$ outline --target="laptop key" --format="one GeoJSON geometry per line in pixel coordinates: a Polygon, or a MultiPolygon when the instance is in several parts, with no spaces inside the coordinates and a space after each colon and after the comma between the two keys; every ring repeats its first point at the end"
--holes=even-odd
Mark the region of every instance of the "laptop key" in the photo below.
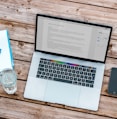
{"type": "Polygon", "coordinates": [[[42,75],[45,75],[45,72],[42,72],[42,75]]]}
{"type": "Polygon", "coordinates": [[[78,77],[78,81],[81,81],[80,77],[79,79],[78,77]]]}
{"type": "Polygon", "coordinates": [[[44,71],[44,68],[39,68],[40,71],[44,71]]]}
{"type": "Polygon", "coordinates": [[[39,67],[44,67],[44,65],[42,64],[40,64],[39,67]]]}
{"type": "Polygon", "coordinates": [[[52,77],[53,75],[51,72],[50,76],[52,77]]]}
{"type": "Polygon", "coordinates": [[[42,76],[41,74],[40,78],[44,78],[43,74],[42,76]]]}
{"type": "Polygon", "coordinates": [[[38,70],[37,74],[41,74],[43,72],[39,71],[38,70]]]}
{"type": "Polygon", "coordinates": [[[63,80],[65,77],[63,74],[62,76],[63,80]]]}
{"type": "Polygon", "coordinates": [[[81,85],[81,82],[78,82],[78,85],[81,85]]]}
{"type": "Polygon", "coordinates": [[[53,78],[54,81],[58,81],[66,83],[72,83],[72,81],[68,80],[66,80],[58,78],[53,78]]]}
{"type": "Polygon", "coordinates": [[[75,82],[72,83],[75,84],[77,85],[78,84],[76,80],[75,82]]]}
{"type": "Polygon", "coordinates": [[[75,73],[75,70],[72,70],[72,73],[75,73]]]}
{"type": "Polygon", "coordinates": [[[86,87],[89,87],[89,84],[86,84],[86,87]]]}
{"type": "Polygon", "coordinates": [[[88,80],[86,80],[86,83],[94,83],[94,81],[88,80]]]}
{"type": "Polygon", "coordinates": [[[47,76],[44,76],[45,79],[47,79],[47,76]]]}
{"type": "Polygon", "coordinates": [[[45,69],[45,72],[48,72],[48,69],[45,69]]]}
{"type": "Polygon", "coordinates": [[[85,86],[85,83],[82,83],[82,86],[85,86]]]}
{"type": "Polygon", "coordinates": [[[73,80],[73,77],[70,77],[70,80],[73,80]]]}
{"type": "Polygon", "coordinates": [[[91,84],[90,87],[93,87],[93,84],[91,84]]]}
{"type": "Polygon", "coordinates": [[[79,79],[75,78],[74,77],[74,81],[77,81],[79,79]]]}
{"type": "Polygon", "coordinates": [[[39,75],[36,75],[37,78],[39,78],[39,75]]]}

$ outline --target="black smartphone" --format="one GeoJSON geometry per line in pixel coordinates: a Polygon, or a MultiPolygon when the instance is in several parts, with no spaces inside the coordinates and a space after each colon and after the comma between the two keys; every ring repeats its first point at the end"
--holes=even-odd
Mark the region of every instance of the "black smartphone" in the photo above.
{"type": "Polygon", "coordinates": [[[117,68],[112,68],[111,70],[110,79],[108,87],[108,93],[114,96],[117,96],[117,68]]]}

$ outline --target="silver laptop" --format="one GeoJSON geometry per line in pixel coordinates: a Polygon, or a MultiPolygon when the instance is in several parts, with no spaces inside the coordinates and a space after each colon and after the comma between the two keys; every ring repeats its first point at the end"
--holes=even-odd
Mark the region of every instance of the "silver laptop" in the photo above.
{"type": "Polygon", "coordinates": [[[105,62],[106,56],[112,29],[112,27],[108,26],[100,25],[78,21],[61,18],[38,14],[36,18],[36,23],[35,46],[35,50],[33,54],[32,60],[29,72],[27,83],[25,88],[24,97],[30,99],[54,103],[61,104],[69,106],[97,111],[98,109],[99,101],[104,72],[105,62]]]}

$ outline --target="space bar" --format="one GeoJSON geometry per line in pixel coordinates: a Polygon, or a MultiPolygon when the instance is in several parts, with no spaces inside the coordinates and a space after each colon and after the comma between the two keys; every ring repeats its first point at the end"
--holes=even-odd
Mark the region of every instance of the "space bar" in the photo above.
{"type": "Polygon", "coordinates": [[[68,83],[72,83],[72,81],[68,80],[61,79],[57,78],[53,78],[54,81],[58,81],[68,83]]]}

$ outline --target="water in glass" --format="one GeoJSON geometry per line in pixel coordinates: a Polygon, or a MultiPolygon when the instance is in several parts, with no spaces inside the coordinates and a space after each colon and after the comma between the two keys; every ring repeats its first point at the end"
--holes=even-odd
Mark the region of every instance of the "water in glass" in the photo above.
{"type": "Polygon", "coordinates": [[[17,77],[15,71],[11,69],[5,69],[7,70],[3,70],[2,73],[1,83],[3,88],[6,92],[6,93],[10,94],[14,94],[16,92],[17,88],[17,77]]]}

